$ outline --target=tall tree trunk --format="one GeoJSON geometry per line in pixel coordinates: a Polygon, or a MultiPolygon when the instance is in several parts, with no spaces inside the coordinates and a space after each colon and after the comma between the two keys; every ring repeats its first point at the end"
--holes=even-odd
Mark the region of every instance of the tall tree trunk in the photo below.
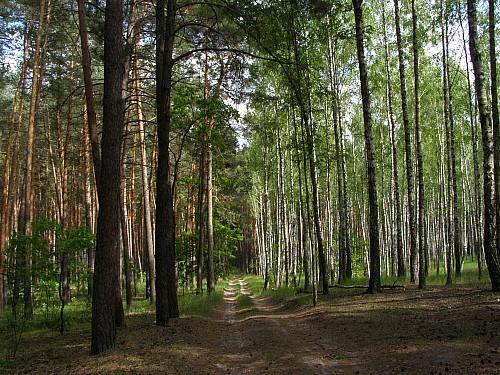
{"type": "Polygon", "coordinates": [[[460,224],[460,215],[458,207],[457,167],[455,147],[455,124],[453,111],[452,88],[452,82],[448,60],[449,55],[448,51],[449,45],[449,35],[448,28],[446,25],[446,31],[445,35],[446,39],[446,60],[445,69],[447,77],[446,81],[448,86],[447,89],[449,108],[448,106],[449,112],[448,116],[449,120],[449,133],[450,147],[451,169],[451,194],[450,199],[452,200],[453,226],[453,246],[455,262],[455,270],[456,276],[460,276],[462,264],[462,248],[460,224]]]}
{"type": "Polygon", "coordinates": [[[481,227],[482,209],[481,204],[480,181],[480,175],[477,140],[477,123],[473,108],[474,106],[472,98],[472,88],[470,76],[469,62],[467,44],[465,37],[465,32],[461,16],[459,17],[462,34],[463,49],[465,55],[468,98],[468,107],[471,130],[472,137],[471,138],[473,161],[473,172],[474,190],[473,207],[474,241],[473,245],[477,260],[478,268],[478,277],[481,278],[482,274],[483,260],[482,251],[481,227]]]}
{"type": "Polygon", "coordinates": [[[84,82],[84,87],[86,103],[86,110],[88,130],[88,134],[90,141],[92,157],[93,161],[94,173],[97,189],[99,191],[101,162],[101,157],[97,129],[97,124],[93,93],[92,74],[91,69],[90,52],[88,44],[88,35],[86,23],[85,4],[84,0],[77,0],[79,21],[79,31],[81,43],[82,57],[82,66],[84,82]]]}
{"type": "Polygon", "coordinates": [[[419,49],[420,47],[417,35],[417,17],[415,5],[415,0],[411,0],[412,16],[412,31],[413,53],[414,81],[414,115],[415,127],[416,149],[417,171],[418,195],[418,232],[419,276],[419,289],[425,288],[426,269],[425,260],[426,249],[424,221],[425,199],[423,169],[423,158],[422,154],[420,120],[419,75],[419,49]]]}
{"type": "Polygon", "coordinates": [[[151,303],[154,303],[156,298],[155,277],[154,247],[153,236],[150,196],[149,179],[148,165],[145,140],[145,134],[142,105],[142,99],[140,90],[139,71],[137,57],[134,61],[134,75],[133,84],[136,98],[138,123],[139,129],[139,135],[141,154],[141,167],[142,187],[144,207],[144,212],[145,232],[149,272],[148,272],[150,291],[149,296],[151,303]]]}
{"type": "Polygon", "coordinates": [[[378,209],[376,179],[376,172],[374,156],[374,148],[372,142],[372,127],[371,108],[368,76],[365,58],[364,45],[364,33],[363,24],[362,0],[353,0],[354,13],[355,17],[356,41],[361,89],[361,93],[363,109],[365,148],[367,171],[367,182],[369,206],[369,223],[370,255],[370,275],[368,292],[373,293],[379,292],[381,283],[380,278],[380,255],[379,240],[378,209]]]}
{"type": "Polygon", "coordinates": [[[102,160],[100,177],[100,186],[98,190],[99,202],[99,212],[97,222],[97,232],[92,303],[92,334],[91,353],[97,354],[109,349],[115,345],[116,328],[119,311],[117,303],[122,301],[119,288],[120,256],[120,180],[121,142],[123,131],[123,117],[124,105],[122,95],[122,89],[124,70],[124,60],[122,35],[123,19],[123,0],[108,0],[106,4],[104,32],[104,86],[103,109],[102,160]]]}
{"type": "Polygon", "coordinates": [[[417,249],[417,230],[415,217],[414,196],[413,167],[411,137],[411,131],[408,116],[407,95],[405,69],[399,11],[399,0],[394,0],[395,23],[399,65],[401,104],[403,121],[405,145],[406,169],[408,212],[410,247],[410,279],[413,284],[416,280],[415,268],[417,249]]]}
{"type": "Polygon", "coordinates": [[[448,73],[447,50],[447,20],[445,16],[444,4],[441,0],[440,5],[441,39],[442,47],[442,66],[443,104],[443,117],[446,141],[447,157],[447,194],[448,206],[446,223],[448,238],[448,246],[446,246],[446,257],[447,277],[446,284],[449,285],[452,283],[452,271],[453,267],[452,256],[455,243],[453,240],[455,231],[454,228],[455,221],[452,219],[454,218],[453,191],[452,161],[453,157],[451,142],[452,135],[450,129],[450,119],[451,115],[450,104],[450,96],[449,92],[450,86],[448,82],[449,77],[448,73]]]}
{"type": "Polygon", "coordinates": [[[300,160],[299,149],[299,141],[295,116],[293,116],[294,138],[297,161],[299,188],[299,198],[298,217],[300,232],[300,239],[302,247],[302,251],[303,257],[302,256],[304,277],[304,290],[308,291],[310,287],[310,268],[309,253],[307,247],[307,233],[308,231],[306,223],[306,214],[305,210],[303,181],[302,176],[307,172],[302,170],[302,164],[300,160]]]}
{"type": "Polygon", "coordinates": [[[390,127],[391,154],[393,187],[394,195],[394,216],[396,236],[397,277],[404,277],[406,273],[406,268],[403,245],[402,232],[401,209],[401,203],[399,183],[397,150],[396,143],[395,124],[393,106],[393,96],[391,76],[389,61],[389,52],[387,42],[387,37],[385,13],[385,1],[383,4],[383,25],[384,43],[385,65],[387,80],[386,92],[390,127]]]}
{"type": "MultiPolygon", "coordinates": [[[[125,291],[127,308],[132,307],[131,273],[130,250],[132,245],[129,239],[128,215],[127,200],[127,189],[126,172],[125,168],[127,164],[127,153],[130,134],[130,111],[128,116],[122,137],[122,146],[120,168],[120,173],[121,177],[120,182],[120,225],[123,254],[123,258],[125,277],[125,291]]],[[[132,167],[133,169],[133,163],[131,163],[132,167]]]]}
{"type": "Polygon", "coordinates": [[[155,243],[156,287],[156,324],[162,326],[166,325],[170,317],[178,317],[179,313],[177,298],[175,263],[176,258],[175,241],[175,222],[173,206],[173,188],[171,183],[169,154],[171,115],[171,91],[172,87],[173,55],[175,24],[176,0],[158,0],[156,8],[156,102],[158,149],[158,160],[156,182],[157,193],[156,208],[155,243]]]}
{"type": "Polygon", "coordinates": [[[29,23],[33,23],[33,18],[26,23],[23,38],[23,60],[10,120],[10,127],[6,146],[3,170],[2,191],[0,206],[0,291],[0,312],[3,311],[7,303],[7,295],[4,271],[5,254],[4,254],[11,228],[11,215],[12,207],[9,197],[15,193],[12,189],[14,178],[14,173],[17,174],[17,168],[19,144],[19,134],[21,129],[23,113],[25,91],[29,58],[29,45],[30,40],[29,35],[32,27],[29,23]]]}
{"type": "MultiPolygon", "coordinates": [[[[202,147],[199,158],[199,182],[198,191],[197,214],[197,230],[198,234],[197,259],[197,288],[196,293],[201,294],[203,290],[203,268],[204,262],[205,240],[205,232],[204,217],[205,213],[204,209],[205,205],[204,206],[206,179],[206,172],[205,164],[206,152],[202,147]]],[[[263,247],[265,250],[265,241],[263,247]]]]}
{"type": "MultiPolygon", "coordinates": [[[[85,181],[84,183],[85,205],[85,227],[90,232],[94,232],[93,210],[92,193],[93,193],[91,181],[91,166],[90,145],[90,141],[87,133],[89,128],[83,128],[82,130],[84,154],[84,177],[85,181]]],[[[92,297],[93,281],[94,259],[94,248],[87,248],[87,292],[89,297],[92,297]]]]}
{"type": "Polygon", "coordinates": [[[480,118],[483,147],[483,168],[484,208],[484,250],[492,287],[493,291],[500,291],[500,267],[495,244],[495,215],[494,176],[493,145],[493,132],[485,86],[484,85],[484,74],[479,45],[479,40],[477,30],[476,0],[467,0],[467,7],[469,30],[469,45],[475,77],[475,88],[480,118]]]}
{"type": "MultiPolygon", "coordinates": [[[[51,0],[45,1],[45,0],[40,1],[39,26],[37,33],[33,63],[33,72],[32,87],[27,135],[27,151],[24,184],[24,193],[22,211],[23,220],[20,220],[22,224],[19,229],[20,233],[29,236],[32,234],[32,224],[34,207],[33,196],[33,166],[35,146],[36,130],[36,117],[40,94],[40,90],[43,72],[42,65],[44,58],[44,49],[43,42],[45,34],[49,25],[51,6],[51,0]]],[[[27,318],[31,317],[33,312],[32,300],[31,277],[31,250],[28,244],[24,255],[24,313],[27,318]]]]}
{"type": "Polygon", "coordinates": [[[488,0],[489,8],[488,16],[489,46],[490,68],[490,79],[492,118],[492,122],[494,138],[494,168],[496,212],[496,228],[497,238],[496,245],[497,257],[500,257],[500,125],[498,99],[497,78],[497,64],[496,53],[495,30],[495,0],[488,0]]]}
{"type": "MultiPolygon", "coordinates": [[[[299,107],[301,119],[301,124],[305,130],[306,134],[306,143],[308,156],[309,172],[311,181],[312,199],[312,209],[319,265],[319,277],[322,284],[322,294],[329,294],[328,285],[327,267],[324,248],[323,237],[321,229],[318,179],[316,166],[315,131],[312,122],[310,103],[310,91],[304,84],[304,78],[306,75],[302,66],[303,62],[299,47],[299,43],[297,39],[297,32],[294,18],[292,23],[293,43],[295,58],[295,65],[297,76],[295,82],[290,82],[293,88],[299,107]],[[305,90],[306,94],[302,91],[305,90]]],[[[312,263],[314,270],[314,261],[312,263]]]]}
{"type": "Polygon", "coordinates": [[[207,174],[207,178],[206,180],[207,186],[207,243],[208,247],[207,252],[207,290],[209,294],[215,291],[215,281],[214,258],[214,243],[213,220],[213,187],[212,164],[212,154],[211,145],[208,145],[206,160],[207,174]]]}

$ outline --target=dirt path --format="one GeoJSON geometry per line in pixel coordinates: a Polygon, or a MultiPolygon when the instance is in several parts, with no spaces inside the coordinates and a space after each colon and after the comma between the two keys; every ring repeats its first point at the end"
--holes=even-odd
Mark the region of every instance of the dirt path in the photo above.
{"type": "Polygon", "coordinates": [[[491,293],[480,286],[441,287],[416,290],[385,292],[375,296],[354,292],[344,296],[339,292],[333,297],[323,298],[315,309],[307,303],[309,296],[304,296],[306,304],[299,304],[295,300],[281,306],[268,298],[254,297],[242,278],[233,278],[224,292],[224,303],[209,317],[187,317],[171,320],[168,327],[162,328],[153,325],[154,315],[128,316],[126,326],[118,331],[116,348],[100,356],[89,356],[90,331],[87,325],[72,329],[63,337],[54,332],[38,332],[24,338],[16,362],[5,365],[0,361],[0,373],[11,374],[184,374],[188,375],[235,374],[401,374],[500,374],[500,294],[491,293]],[[250,297],[243,308],[238,302],[244,294],[250,297]]]}
{"type": "Polygon", "coordinates": [[[281,306],[271,304],[269,300],[256,298],[251,293],[243,279],[231,280],[225,291],[225,309],[224,320],[229,323],[221,336],[224,353],[217,358],[214,366],[229,374],[259,374],[263,373],[282,374],[332,374],[336,367],[336,362],[330,359],[330,354],[319,344],[305,341],[303,336],[308,336],[307,327],[299,327],[302,332],[298,332],[293,319],[286,318],[284,314],[276,315],[281,306]],[[236,311],[237,303],[236,295],[239,289],[240,294],[249,295],[255,307],[242,311],[236,311]]]}

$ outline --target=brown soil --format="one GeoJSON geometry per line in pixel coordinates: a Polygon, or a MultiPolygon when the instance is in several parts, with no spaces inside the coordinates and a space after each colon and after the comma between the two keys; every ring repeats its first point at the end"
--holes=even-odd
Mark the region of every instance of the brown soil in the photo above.
{"type": "Polygon", "coordinates": [[[128,327],[119,330],[116,349],[99,356],[89,356],[90,333],[88,329],[73,330],[64,336],[44,333],[25,338],[15,363],[11,364],[5,373],[97,374],[116,373],[151,374],[386,374],[398,373],[419,374],[500,374],[500,295],[472,286],[430,288],[424,291],[410,290],[385,292],[378,295],[366,295],[359,291],[348,291],[349,296],[324,298],[316,308],[292,303],[278,305],[269,300],[251,296],[244,281],[235,278],[225,290],[225,302],[210,318],[192,317],[173,320],[168,328],[160,328],[153,325],[152,317],[128,317],[128,327]],[[237,309],[237,291],[250,295],[254,304],[253,308],[237,309]]]}

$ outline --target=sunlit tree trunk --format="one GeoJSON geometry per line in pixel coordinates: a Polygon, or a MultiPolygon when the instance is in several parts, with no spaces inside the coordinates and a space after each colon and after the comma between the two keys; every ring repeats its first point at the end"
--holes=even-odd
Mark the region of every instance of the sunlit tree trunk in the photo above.
{"type": "MultiPolygon", "coordinates": [[[[39,27],[37,32],[33,62],[33,74],[27,135],[27,151],[25,168],[23,205],[21,209],[23,218],[20,222],[19,232],[28,236],[32,234],[32,224],[34,211],[33,192],[33,165],[35,148],[36,126],[36,116],[38,109],[41,83],[43,79],[42,75],[43,71],[42,66],[44,58],[45,45],[43,46],[46,33],[49,26],[51,7],[51,0],[45,1],[45,0],[40,1],[39,16],[39,27]]],[[[33,312],[31,280],[31,252],[29,246],[25,249],[24,260],[24,313],[26,317],[31,317],[33,312]]]]}
{"type": "Polygon", "coordinates": [[[415,266],[416,268],[417,240],[417,229],[415,217],[414,196],[413,167],[411,136],[410,124],[408,117],[407,92],[406,87],[406,79],[402,38],[399,9],[399,0],[394,0],[395,23],[399,64],[400,87],[404,134],[406,163],[406,170],[407,192],[409,231],[410,242],[409,246],[410,258],[410,279],[413,284],[416,280],[415,266]]]}
{"type": "Polygon", "coordinates": [[[415,5],[415,0],[411,0],[412,16],[412,31],[413,53],[414,83],[414,115],[415,129],[416,147],[417,173],[418,195],[418,243],[419,265],[419,289],[425,288],[426,276],[426,265],[425,260],[427,248],[426,247],[424,222],[425,206],[425,195],[422,147],[422,139],[420,125],[419,68],[419,52],[420,46],[417,34],[417,17],[415,5]]]}
{"type": "Polygon", "coordinates": [[[385,3],[383,3],[383,25],[384,43],[385,65],[386,74],[387,78],[386,97],[388,108],[388,112],[390,127],[391,156],[392,172],[392,180],[394,195],[394,200],[393,204],[394,208],[394,220],[393,225],[395,225],[396,239],[397,274],[398,277],[404,277],[406,273],[406,265],[404,255],[402,232],[401,209],[401,203],[398,170],[398,163],[396,141],[395,125],[393,105],[393,95],[391,75],[389,61],[389,53],[387,43],[387,35],[385,17],[385,3]]]}
{"type": "Polygon", "coordinates": [[[149,270],[148,274],[150,290],[149,295],[150,300],[153,304],[156,298],[155,279],[154,245],[153,238],[153,234],[150,196],[148,164],[146,149],[145,132],[142,105],[142,98],[140,90],[139,68],[137,59],[135,59],[133,69],[133,86],[136,98],[137,112],[137,118],[139,129],[139,134],[141,162],[142,191],[143,195],[144,209],[145,235],[146,239],[145,243],[148,260],[148,264],[149,270]]]}
{"type": "Polygon", "coordinates": [[[500,291],[500,267],[495,244],[495,215],[494,176],[493,145],[493,132],[485,86],[483,81],[485,80],[483,66],[480,53],[477,26],[476,0],[467,0],[467,7],[469,30],[469,45],[475,78],[475,89],[480,118],[483,146],[483,150],[484,212],[484,250],[492,287],[493,291],[500,291]]]}
{"type": "Polygon", "coordinates": [[[494,163],[495,171],[494,175],[495,181],[496,220],[496,233],[497,238],[496,245],[497,257],[500,257],[500,125],[498,101],[497,76],[496,40],[495,35],[495,28],[496,24],[495,17],[495,0],[488,0],[489,9],[488,14],[489,47],[490,77],[491,105],[491,112],[494,140],[494,163]]]}
{"type": "Polygon", "coordinates": [[[84,0],[77,0],[79,23],[79,30],[82,54],[82,66],[84,82],[84,88],[86,103],[86,112],[87,118],[88,134],[90,141],[94,173],[97,189],[99,191],[101,160],[100,149],[97,130],[97,123],[94,102],[91,63],[90,59],[91,57],[88,42],[88,35],[86,22],[85,5],[84,0]]]}

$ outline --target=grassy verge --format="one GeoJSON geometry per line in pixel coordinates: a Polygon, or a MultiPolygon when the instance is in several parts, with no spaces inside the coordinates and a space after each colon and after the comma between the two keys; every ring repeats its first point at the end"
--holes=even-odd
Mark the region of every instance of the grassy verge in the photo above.
{"type": "MultiPolygon", "coordinates": [[[[452,276],[452,284],[460,285],[469,284],[488,284],[490,281],[487,270],[483,270],[483,274],[480,280],[478,276],[477,263],[473,261],[467,260],[463,265],[461,275],[457,277],[453,271],[452,276]]],[[[431,267],[426,278],[426,285],[433,286],[445,285],[447,276],[445,268],[441,265],[440,272],[438,275],[436,268],[431,267]]],[[[402,285],[410,285],[410,279],[409,270],[407,270],[407,276],[402,278],[386,276],[382,275],[381,279],[383,285],[391,285],[395,284],[402,285]]],[[[342,283],[344,285],[355,285],[359,286],[364,285],[368,285],[368,276],[356,276],[342,283]]]]}
{"type": "Polygon", "coordinates": [[[301,294],[299,288],[287,287],[270,287],[266,290],[263,290],[264,282],[261,276],[249,275],[245,275],[244,278],[249,288],[254,296],[263,297],[269,297],[276,303],[286,303],[293,300],[299,305],[309,304],[310,300],[309,295],[301,294]]]}
{"type": "MultiPolygon", "coordinates": [[[[270,297],[277,303],[286,303],[293,300],[300,304],[307,304],[311,302],[310,294],[304,293],[301,285],[297,288],[291,287],[273,287],[271,282],[270,287],[266,290],[263,289],[264,282],[262,276],[249,275],[245,275],[244,278],[247,283],[249,288],[255,296],[270,297]]],[[[472,285],[487,286],[490,282],[487,270],[484,270],[481,280],[478,278],[477,263],[468,259],[463,264],[461,275],[457,277],[453,271],[452,278],[452,285],[472,285]]],[[[446,271],[441,264],[440,274],[435,268],[431,268],[426,279],[427,286],[442,286],[446,284],[446,271]]],[[[411,285],[408,271],[407,277],[402,278],[382,276],[382,285],[402,285],[406,286],[411,285]]],[[[330,298],[335,297],[346,296],[360,293],[360,289],[337,289],[333,288],[329,290],[330,298]]],[[[362,286],[368,285],[368,276],[357,276],[341,284],[345,285],[362,286]]]]}

